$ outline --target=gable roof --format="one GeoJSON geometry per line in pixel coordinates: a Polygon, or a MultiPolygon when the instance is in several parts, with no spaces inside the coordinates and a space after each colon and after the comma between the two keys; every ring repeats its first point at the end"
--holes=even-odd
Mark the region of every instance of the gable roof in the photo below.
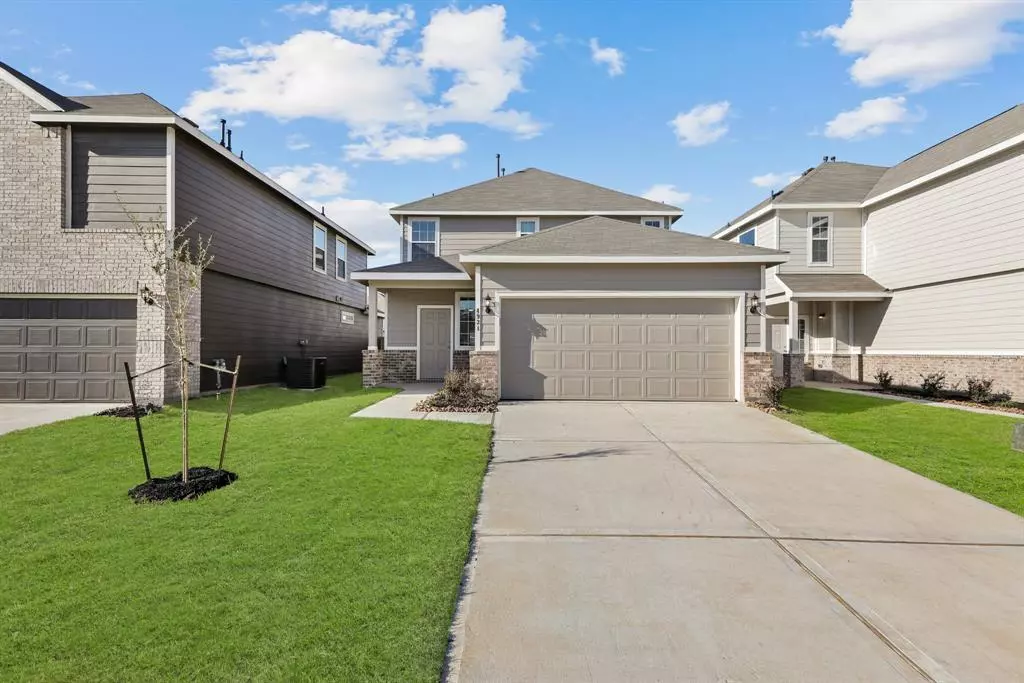
{"type": "Polygon", "coordinates": [[[664,263],[737,262],[766,263],[786,261],[786,252],[738,244],[661,228],[657,228],[601,216],[587,218],[487,247],[461,256],[462,263],[487,262],[609,262],[664,263]]]}
{"type": "Polygon", "coordinates": [[[0,60],[0,80],[4,80],[41,106],[51,110],[57,110],[68,111],[76,109],[80,106],[69,98],[63,96],[0,60]]]}
{"type": "Polygon", "coordinates": [[[425,258],[366,269],[360,273],[406,273],[429,274],[445,274],[458,273],[465,274],[464,270],[457,264],[458,256],[425,258]]]}
{"type": "Polygon", "coordinates": [[[535,168],[527,168],[509,174],[412,202],[394,207],[390,211],[391,215],[435,213],[441,215],[448,213],[505,214],[538,215],[538,212],[549,215],[588,213],[617,213],[623,215],[681,216],[683,211],[677,207],[621,192],[535,168]]]}
{"type": "Polygon", "coordinates": [[[158,116],[174,116],[175,112],[163,105],[153,98],[143,93],[123,94],[88,96],[76,96],[68,98],[79,106],[74,113],[81,115],[158,116]]]}
{"type": "Polygon", "coordinates": [[[944,167],[965,159],[986,149],[1024,133],[1024,104],[1019,104],[999,114],[943,141],[901,162],[887,171],[865,197],[869,200],[936,171],[944,167]]]}
{"type": "Polygon", "coordinates": [[[783,285],[790,295],[795,296],[806,295],[812,293],[827,293],[831,294],[848,293],[882,294],[887,292],[886,288],[866,275],[852,273],[848,274],[826,273],[777,273],[776,277],[783,285]]]}

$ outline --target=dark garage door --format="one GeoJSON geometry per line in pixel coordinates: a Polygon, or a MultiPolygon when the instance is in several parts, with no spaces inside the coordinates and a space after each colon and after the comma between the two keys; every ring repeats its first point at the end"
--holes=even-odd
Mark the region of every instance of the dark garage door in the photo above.
{"type": "Polygon", "coordinates": [[[126,360],[134,367],[136,340],[136,303],[134,299],[38,299],[0,299],[0,401],[104,401],[127,400],[128,395],[122,366],[126,360]]]}

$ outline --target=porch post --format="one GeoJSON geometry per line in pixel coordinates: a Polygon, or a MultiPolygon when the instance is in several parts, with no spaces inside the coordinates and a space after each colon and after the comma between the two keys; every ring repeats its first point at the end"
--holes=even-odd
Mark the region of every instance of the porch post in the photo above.
{"type": "Polygon", "coordinates": [[[795,353],[799,342],[798,333],[798,302],[791,298],[788,303],[788,335],[789,337],[787,349],[787,353],[795,353]]]}
{"type": "Polygon", "coordinates": [[[377,306],[377,287],[367,284],[368,308],[368,314],[369,318],[368,325],[368,344],[367,349],[372,350],[377,350],[377,319],[378,315],[377,306]]]}

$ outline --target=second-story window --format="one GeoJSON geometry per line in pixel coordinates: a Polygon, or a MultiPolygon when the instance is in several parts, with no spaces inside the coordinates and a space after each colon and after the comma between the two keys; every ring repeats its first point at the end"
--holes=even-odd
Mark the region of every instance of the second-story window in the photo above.
{"type": "Polygon", "coordinates": [[[343,280],[347,279],[347,242],[343,239],[336,236],[336,278],[343,280]]]}
{"type": "Polygon", "coordinates": [[[809,214],[809,236],[808,263],[812,265],[831,265],[831,224],[832,218],[831,214],[809,214]]]}
{"type": "Polygon", "coordinates": [[[753,246],[756,244],[756,234],[754,228],[741,234],[738,239],[738,243],[753,246]]]}
{"type": "Polygon", "coordinates": [[[520,236],[534,234],[539,231],[539,218],[517,218],[517,235],[520,236]]]}
{"type": "Polygon", "coordinates": [[[436,257],[438,237],[437,231],[438,219],[413,219],[410,223],[410,261],[436,257]]]}
{"type": "Polygon", "coordinates": [[[325,228],[315,225],[313,226],[313,248],[312,252],[313,260],[313,269],[318,272],[326,273],[326,240],[327,236],[325,228]]]}
{"type": "Polygon", "coordinates": [[[648,227],[665,228],[664,219],[660,217],[643,217],[641,220],[641,224],[648,227]]]}

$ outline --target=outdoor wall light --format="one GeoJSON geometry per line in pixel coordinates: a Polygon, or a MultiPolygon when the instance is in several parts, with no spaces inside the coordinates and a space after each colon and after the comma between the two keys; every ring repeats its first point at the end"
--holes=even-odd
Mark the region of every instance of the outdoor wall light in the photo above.
{"type": "Polygon", "coordinates": [[[485,313],[490,314],[495,314],[497,307],[497,303],[489,293],[484,300],[484,309],[485,313]]]}
{"type": "Polygon", "coordinates": [[[824,320],[826,317],[826,313],[824,312],[820,312],[817,316],[819,320],[824,320]]]}
{"type": "Polygon", "coordinates": [[[755,315],[761,314],[759,295],[755,294],[750,294],[750,300],[749,310],[750,314],[755,315]]]}

